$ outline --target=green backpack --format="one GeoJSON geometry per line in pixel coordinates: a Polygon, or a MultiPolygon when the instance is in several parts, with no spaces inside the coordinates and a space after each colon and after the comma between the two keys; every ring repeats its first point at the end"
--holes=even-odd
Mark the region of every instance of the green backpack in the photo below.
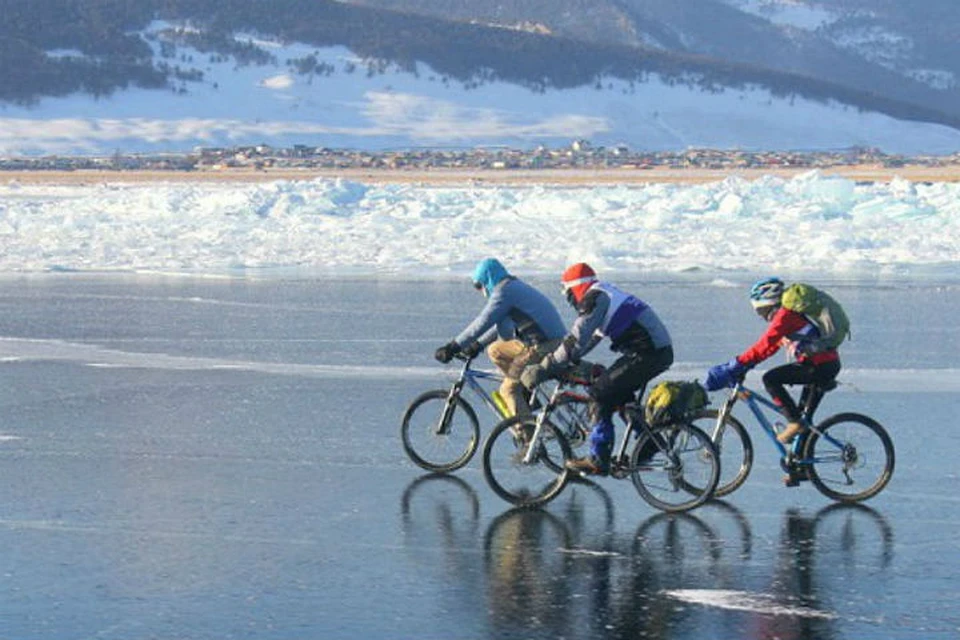
{"type": "Polygon", "coordinates": [[[681,420],[687,416],[699,411],[709,404],[709,399],[706,391],[698,381],[665,381],[656,385],[650,392],[645,407],[645,417],[648,424],[653,425],[663,423],[667,424],[681,420]]]}
{"type": "Polygon", "coordinates": [[[782,306],[788,309],[804,315],[817,327],[820,333],[820,338],[810,341],[813,351],[822,351],[830,349],[835,349],[850,335],[850,325],[848,317],[840,304],[826,293],[810,285],[795,282],[785,289],[781,299],[782,306]]]}

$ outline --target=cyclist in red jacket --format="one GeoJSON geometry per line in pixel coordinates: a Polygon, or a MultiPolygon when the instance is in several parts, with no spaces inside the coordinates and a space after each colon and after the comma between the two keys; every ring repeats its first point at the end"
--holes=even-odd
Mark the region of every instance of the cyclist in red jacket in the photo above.
{"type": "Polygon", "coordinates": [[[774,402],[781,407],[788,420],[786,427],[777,437],[781,443],[788,444],[802,429],[801,410],[784,385],[805,385],[813,383],[827,383],[835,379],[842,367],[836,348],[821,349],[812,347],[820,334],[818,327],[804,315],[781,306],[781,300],[785,287],[783,282],[777,278],[766,278],[754,284],[750,292],[751,304],[759,315],[769,322],[767,330],[751,347],[727,363],[712,367],[707,374],[705,386],[710,391],[733,385],[751,368],[770,357],[785,345],[794,361],[771,369],[763,375],[763,384],[774,402]]]}

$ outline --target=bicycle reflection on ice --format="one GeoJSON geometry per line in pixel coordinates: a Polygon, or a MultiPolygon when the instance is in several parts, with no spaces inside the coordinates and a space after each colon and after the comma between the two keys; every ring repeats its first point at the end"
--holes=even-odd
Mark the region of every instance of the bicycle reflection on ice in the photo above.
{"type": "Polygon", "coordinates": [[[588,482],[578,482],[569,497],[547,510],[514,509],[501,513],[482,526],[476,494],[467,481],[441,476],[424,476],[409,486],[403,497],[404,529],[411,554],[419,560],[418,569],[441,573],[436,579],[449,584],[463,615],[482,616],[496,637],[521,635],[526,638],[587,637],[701,637],[705,628],[730,637],[837,637],[844,618],[836,612],[838,605],[848,606],[852,590],[869,574],[872,581],[892,564],[894,533],[882,515],[863,505],[831,505],[808,517],[793,509],[784,512],[780,536],[769,541],[770,548],[757,550],[750,522],[735,506],[721,501],[710,501],[694,514],[654,514],[629,534],[617,531],[613,502],[601,486],[588,482]],[[768,592],[756,592],[756,555],[769,552],[773,559],[768,592]],[[421,552],[424,544],[440,546],[425,557],[421,552]]]}

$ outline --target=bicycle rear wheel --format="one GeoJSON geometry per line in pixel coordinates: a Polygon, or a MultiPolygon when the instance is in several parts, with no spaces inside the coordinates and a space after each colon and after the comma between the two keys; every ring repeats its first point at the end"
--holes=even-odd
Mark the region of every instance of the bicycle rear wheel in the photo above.
{"type": "Polygon", "coordinates": [[[515,505],[525,507],[539,506],[548,502],[562,491],[568,479],[568,472],[563,465],[570,456],[570,448],[564,436],[553,425],[546,423],[541,426],[541,432],[537,442],[531,445],[526,440],[534,433],[535,425],[531,419],[524,420],[514,417],[503,421],[493,428],[485,443],[483,453],[483,468],[485,477],[492,490],[503,499],[515,505]]]}
{"type": "Polygon", "coordinates": [[[635,444],[631,457],[630,475],[635,488],[643,499],[652,506],[666,512],[683,512],[699,506],[712,497],[719,478],[720,463],[716,448],[710,438],[701,429],[689,424],[679,423],[656,427],[651,433],[642,433],[635,444]]]}
{"type": "Polygon", "coordinates": [[[719,410],[704,410],[691,417],[690,423],[701,429],[710,436],[717,448],[720,459],[720,477],[713,497],[721,497],[731,494],[745,482],[752,468],[754,453],[750,436],[742,423],[731,415],[726,416],[721,430],[717,434],[716,430],[719,410]]]}
{"type": "Polygon", "coordinates": [[[803,451],[803,460],[799,461],[802,469],[806,469],[813,485],[824,495],[839,502],[850,503],[859,502],[873,497],[887,485],[893,474],[895,463],[895,456],[893,444],[885,429],[873,419],[857,413],[843,413],[828,418],[822,422],[808,435],[803,451]]]}
{"type": "Polygon", "coordinates": [[[411,402],[402,419],[401,428],[401,437],[404,450],[410,459],[421,468],[435,472],[451,472],[465,466],[476,452],[480,441],[479,423],[473,408],[462,398],[457,396],[447,418],[446,426],[441,430],[441,422],[447,409],[449,390],[435,390],[423,393],[411,402]]]}

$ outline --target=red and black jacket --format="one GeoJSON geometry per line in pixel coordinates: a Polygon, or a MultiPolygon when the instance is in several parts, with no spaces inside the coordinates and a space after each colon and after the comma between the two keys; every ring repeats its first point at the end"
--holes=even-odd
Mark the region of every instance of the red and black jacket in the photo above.
{"type": "Polygon", "coordinates": [[[736,358],[744,366],[752,367],[767,359],[786,344],[798,362],[807,362],[817,365],[838,360],[839,356],[836,348],[809,354],[804,348],[804,341],[820,336],[816,326],[802,314],[781,306],[773,316],[765,333],[749,348],[736,358]]]}

